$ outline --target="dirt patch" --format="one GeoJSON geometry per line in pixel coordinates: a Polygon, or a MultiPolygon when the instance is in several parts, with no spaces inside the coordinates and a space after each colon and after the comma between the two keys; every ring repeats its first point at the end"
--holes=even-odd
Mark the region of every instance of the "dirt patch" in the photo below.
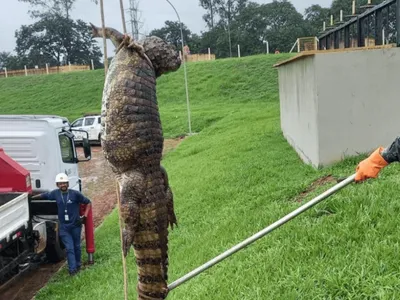
{"type": "Polygon", "coordinates": [[[180,136],[180,137],[172,139],[167,139],[164,141],[164,145],[163,154],[164,155],[169,152],[173,150],[184,140],[185,136],[180,136]]]}
{"type": "MultiPolygon", "coordinates": [[[[108,214],[114,209],[117,204],[116,187],[116,183],[114,175],[104,158],[101,147],[97,146],[92,146],[92,156],[91,160],[87,162],[83,162],[79,164],[79,173],[82,180],[82,193],[92,201],[93,205],[93,220],[96,228],[100,225],[108,214]]],[[[0,291],[1,299],[16,300],[31,300],[38,291],[45,286],[51,278],[64,264],[64,261],[57,264],[49,264],[41,265],[38,269],[23,275],[13,282],[8,285],[5,289],[0,291]]],[[[179,137],[174,139],[165,139],[164,146],[163,155],[173,150],[183,141],[184,137],[179,137]]],[[[83,151],[80,146],[77,150],[79,157],[83,157],[83,151]]],[[[85,253],[83,253],[83,262],[86,261],[85,253]]],[[[96,261],[96,253],[94,257],[96,261]]],[[[84,234],[84,229],[81,233],[84,234]]]]}
{"type": "Polygon", "coordinates": [[[301,202],[303,201],[305,197],[306,197],[311,193],[317,189],[317,188],[333,182],[336,183],[342,180],[340,179],[335,178],[331,175],[326,175],[316,180],[309,185],[309,187],[308,187],[297,196],[294,199],[294,201],[301,202]]]}

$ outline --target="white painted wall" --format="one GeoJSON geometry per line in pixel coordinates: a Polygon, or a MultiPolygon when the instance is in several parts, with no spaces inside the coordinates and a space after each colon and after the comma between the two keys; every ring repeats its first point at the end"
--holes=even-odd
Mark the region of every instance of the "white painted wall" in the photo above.
{"type": "Polygon", "coordinates": [[[281,120],[281,126],[284,136],[288,141],[296,150],[303,160],[311,163],[318,160],[318,154],[317,139],[318,135],[317,130],[317,113],[315,85],[314,57],[308,57],[284,66],[279,69],[280,110],[281,120]]]}
{"type": "Polygon", "coordinates": [[[380,146],[388,146],[400,132],[400,48],[383,49],[325,53],[321,53],[309,58],[295,60],[279,67],[279,80],[281,108],[281,125],[285,136],[306,163],[310,163],[315,167],[328,165],[340,161],[346,156],[351,156],[369,152],[380,146]]]}

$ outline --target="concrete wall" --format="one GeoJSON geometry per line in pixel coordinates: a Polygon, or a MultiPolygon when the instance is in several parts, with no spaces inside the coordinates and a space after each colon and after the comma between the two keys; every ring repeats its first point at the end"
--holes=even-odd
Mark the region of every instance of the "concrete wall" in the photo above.
{"type": "Polygon", "coordinates": [[[281,126],[284,136],[288,141],[296,150],[303,160],[310,163],[318,160],[318,140],[317,115],[316,86],[314,62],[315,57],[308,57],[293,63],[289,64],[279,69],[280,110],[281,120],[281,126]]]}
{"type": "Polygon", "coordinates": [[[389,145],[400,132],[400,48],[323,53],[318,53],[311,57],[295,60],[279,67],[280,92],[282,129],[289,142],[296,150],[304,161],[311,164],[315,167],[324,166],[340,161],[346,156],[350,156],[372,151],[377,147],[389,145]],[[295,90],[293,86],[294,81],[297,86],[310,87],[306,92],[303,87],[295,90]]]}

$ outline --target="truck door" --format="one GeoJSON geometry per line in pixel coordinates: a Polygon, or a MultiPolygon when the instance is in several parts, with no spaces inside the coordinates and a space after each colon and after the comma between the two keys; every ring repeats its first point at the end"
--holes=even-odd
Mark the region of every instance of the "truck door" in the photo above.
{"type": "Polygon", "coordinates": [[[63,132],[59,134],[60,155],[62,159],[60,168],[61,172],[63,172],[68,175],[70,188],[71,189],[79,190],[79,183],[78,168],[77,161],[76,152],[72,137],[70,133],[63,132]]]}
{"type": "Polygon", "coordinates": [[[97,140],[98,138],[98,136],[96,134],[95,126],[95,122],[96,118],[94,117],[85,117],[84,122],[83,130],[87,131],[89,135],[89,140],[97,140]]]}

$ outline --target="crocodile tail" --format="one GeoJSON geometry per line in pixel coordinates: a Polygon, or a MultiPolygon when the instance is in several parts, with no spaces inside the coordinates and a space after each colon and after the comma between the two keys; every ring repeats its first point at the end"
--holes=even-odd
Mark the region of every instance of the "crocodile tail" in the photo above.
{"type": "Polygon", "coordinates": [[[163,177],[159,165],[155,166],[148,164],[145,169],[146,175],[146,192],[140,208],[140,222],[139,229],[135,237],[134,245],[136,260],[138,267],[138,277],[139,281],[137,287],[139,299],[146,299],[156,300],[165,299],[168,293],[167,281],[168,279],[168,212],[166,202],[166,196],[163,184],[163,177]]]}

